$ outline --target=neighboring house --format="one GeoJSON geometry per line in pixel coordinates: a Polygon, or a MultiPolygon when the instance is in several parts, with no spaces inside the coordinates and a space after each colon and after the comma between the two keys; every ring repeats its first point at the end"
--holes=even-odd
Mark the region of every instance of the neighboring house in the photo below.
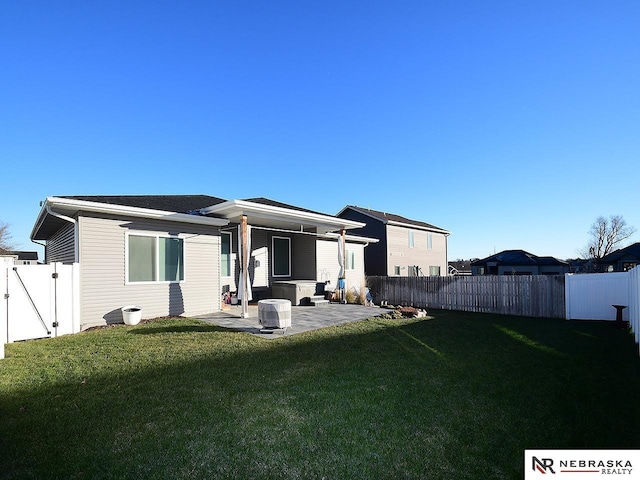
{"type": "Polygon", "coordinates": [[[523,250],[506,250],[491,256],[472,262],[472,275],[556,275],[569,273],[569,265],[566,261],[559,260],[553,257],[539,257],[523,250]]]}
{"type": "Polygon", "coordinates": [[[13,265],[34,265],[38,264],[38,253],[33,251],[10,251],[0,255],[4,262],[13,265]]]}
{"type": "Polygon", "coordinates": [[[472,259],[470,260],[464,260],[448,261],[448,267],[449,275],[465,276],[469,276],[473,273],[471,268],[472,262],[479,259],[472,259]]]}
{"type": "MultiPolygon", "coordinates": [[[[46,198],[32,231],[31,240],[45,242],[45,262],[80,263],[80,306],[81,328],[121,322],[121,306],[141,305],[144,318],[172,315],[197,315],[220,310],[222,293],[235,290],[239,269],[236,259],[238,249],[238,225],[244,215],[250,228],[250,263],[248,271],[254,299],[269,297],[275,282],[294,282],[298,280],[336,285],[338,278],[338,243],[341,231],[362,227],[364,224],[261,198],[229,201],[204,195],[139,196],[63,196],[46,198]]],[[[376,240],[345,234],[348,257],[346,272],[347,288],[364,286],[364,246],[376,240]]]]}
{"type": "Polygon", "coordinates": [[[378,243],[370,245],[365,251],[365,273],[369,276],[446,276],[448,272],[447,255],[447,240],[450,233],[446,230],[421,221],[413,220],[397,215],[355,206],[347,206],[336,215],[347,220],[365,223],[362,227],[353,229],[352,233],[378,239],[378,243]]]}
{"type": "Polygon", "coordinates": [[[638,242],[621,249],[619,249],[601,258],[598,262],[604,272],[622,272],[630,270],[639,264],[640,264],[640,242],[638,242]]]}

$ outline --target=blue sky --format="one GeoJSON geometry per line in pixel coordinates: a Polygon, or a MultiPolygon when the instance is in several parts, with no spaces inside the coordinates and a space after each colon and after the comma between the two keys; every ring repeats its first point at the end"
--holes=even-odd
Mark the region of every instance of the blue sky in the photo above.
{"type": "Polygon", "coordinates": [[[572,258],[588,242],[588,229],[598,215],[619,214],[640,230],[640,201],[635,187],[640,155],[640,4],[636,1],[367,1],[271,1],[267,2],[165,1],[7,1],[0,10],[0,157],[3,181],[0,200],[0,221],[9,224],[15,242],[23,249],[36,249],[28,238],[43,198],[54,195],[93,194],[206,194],[231,199],[261,196],[332,214],[351,204],[387,211],[449,229],[449,259],[483,257],[505,249],[524,249],[538,255],[572,258]]]}

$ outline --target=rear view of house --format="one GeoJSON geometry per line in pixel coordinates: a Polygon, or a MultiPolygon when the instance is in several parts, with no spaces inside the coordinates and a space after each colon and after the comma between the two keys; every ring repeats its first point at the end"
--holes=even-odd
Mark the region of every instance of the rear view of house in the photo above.
{"type": "Polygon", "coordinates": [[[145,195],[140,196],[63,196],[46,198],[32,231],[31,240],[45,243],[45,263],[78,263],[80,270],[80,324],[82,329],[122,321],[121,307],[128,305],[140,305],[144,319],[172,315],[198,315],[220,310],[223,292],[237,290],[240,223],[244,222],[251,234],[242,240],[250,249],[248,275],[254,299],[272,296],[275,282],[337,283],[339,274],[338,243],[343,241],[350,256],[344,276],[350,288],[364,287],[364,246],[376,240],[346,234],[347,230],[362,227],[361,223],[261,198],[229,201],[206,195],[145,195]]]}

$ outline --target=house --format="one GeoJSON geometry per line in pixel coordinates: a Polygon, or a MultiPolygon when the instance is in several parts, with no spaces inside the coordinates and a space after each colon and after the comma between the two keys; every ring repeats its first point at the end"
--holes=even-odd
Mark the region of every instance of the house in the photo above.
{"type": "Polygon", "coordinates": [[[462,276],[470,276],[472,273],[471,266],[472,262],[479,259],[471,259],[469,260],[464,260],[448,261],[448,271],[449,275],[462,276]]]}
{"type": "Polygon", "coordinates": [[[130,196],[56,196],[45,199],[31,234],[32,241],[45,243],[45,262],[80,263],[80,308],[81,328],[122,322],[121,307],[128,305],[140,305],[144,318],[172,315],[195,315],[220,311],[223,293],[237,291],[241,268],[237,253],[246,246],[248,253],[248,296],[255,300],[271,296],[276,286],[284,293],[312,285],[315,292],[318,283],[337,285],[339,273],[338,251],[341,240],[348,257],[345,274],[347,289],[364,287],[364,247],[375,240],[353,235],[346,231],[362,227],[361,223],[262,198],[231,201],[205,195],[136,195],[130,196]]]}
{"type": "Polygon", "coordinates": [[[338,213],[338,217],[365,224],[366,225],[352,229],[352,233],[378,239],[378,243],[370,245],[365,252],[365,272],[367,276],[446,276],[448,271],[447,256],[447,240],[450,233],[446,230],[421,221],[409,219],[399,215],[369,209],[356,206],[347,206],[338,213]]]}
{"type": "Polygon", "coordinates": [[[605,272],[622,272],[630,270],[639,264],[640,264],[640,241],[624,248],[619,249],[601,258],[598,262],[605,272]]]}
{"type": "Polygon", "coordinates": [[[472,263],[472,275],[557,275],[569,273],[569,265],[566,261],[559,260],[553,257],[539,257],[523,250],[506,250],[472,263]]]}
{"type": "Polygon", "coordinates": [[[32,251],[8,251],[0,255],[3,261],[3,263],[7,263],[13,265],[36,265],[38,262],[38,252],[32,251]]]}

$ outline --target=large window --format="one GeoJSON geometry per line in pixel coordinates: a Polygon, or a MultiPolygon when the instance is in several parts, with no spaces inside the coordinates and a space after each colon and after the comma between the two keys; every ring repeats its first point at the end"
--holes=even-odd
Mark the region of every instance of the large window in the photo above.
{"type": "Polygon", "coordinates": [[[284,237],[274,237],[272,239],[273,270],[273,277],[282,277],[291,276],[291,239],[284,237]]]}
{"type": "Polygon", "coordinates": [[[414,237],[414,231],[408,231],[408,247],[410,248],[414,248],[414,242],[415,244],[414,237]]]}
{"type": "Polygon", "coordinates": [[[440,266],[430,266],[429,269],[429,275],[432,276],[440,276],[440,266]]]}
{"type": "Polygon", "coordinates": [[[128,255],[127,259],[128,271],[128,282],[176,282],[184,280],[184,249],[183,238],[142,235],[128,235],[128,255]]]}
{"type": "Polygon", "coordinates": [[[231,277],[231,241],[232,237],[231,233],[227,232],[221,232],[221,277],[231,277]]]}

